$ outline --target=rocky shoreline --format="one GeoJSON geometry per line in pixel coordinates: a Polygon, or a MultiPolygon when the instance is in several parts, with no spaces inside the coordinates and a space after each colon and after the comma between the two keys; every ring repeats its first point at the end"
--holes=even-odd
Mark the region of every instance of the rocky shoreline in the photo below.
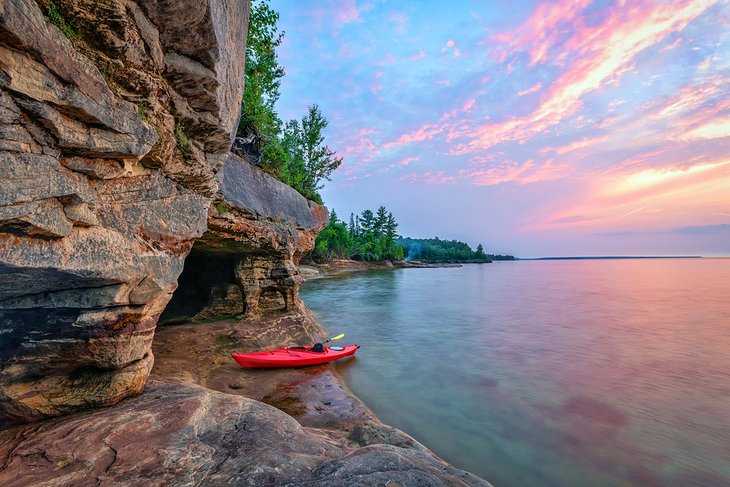
{"type": "Polygon", "coordinates": [[[456,268],[464,266],[459,263],[432,263],[417,261],[390,261],[390,260],[370,262],[350,260],[348,259],[334,259],[329,261],[320,263],[310,262],[305,265],[300,265],[300,272],[304,277],[323,276],[329,276],[353,272],[376,270],[387,270],[417,268],[456,268]]]}
{"type": "Polygon", "coordinates": [[[199,323],[162,327],[156,334],[153,350],[156,363],[142,395],[124,400],[115,406],[27,425],[15,425],[0,433],[0,484],[10,487],[37,485],[169,485],[333,486],[411,485],[438,486],[490,486],[483,479],[450,466],[404,432],[383,424],[348,389],[328,365],[297,369],[243,370],[230,358],[230,353],[260,349],[261,344],[303,342],[319,326],[305,307],[296,310],[275,313],[252,320],[199,323]]]}

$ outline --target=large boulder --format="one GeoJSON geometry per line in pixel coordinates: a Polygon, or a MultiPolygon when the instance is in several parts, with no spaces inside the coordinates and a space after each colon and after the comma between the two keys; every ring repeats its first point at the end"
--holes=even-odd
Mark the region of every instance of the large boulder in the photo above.
{"type": "Polygon", "coordinates": [[[157,320],[170,298],[193,242],[205,232],[210,201],[219,186],[215,175],[228,154],[238,120],[243,78],[248,1],[240,0],[139,1],[123,0],[6,0],[0,3],[0,421],[40,419],[94,406],[112,404],[129,395],[141,392],[153,363],[151,344],[157,320]]]}

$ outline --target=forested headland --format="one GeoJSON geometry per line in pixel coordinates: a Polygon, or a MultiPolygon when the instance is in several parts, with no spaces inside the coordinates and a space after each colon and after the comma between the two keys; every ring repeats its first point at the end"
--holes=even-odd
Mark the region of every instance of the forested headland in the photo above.
{"type": "Polygon", "coordinates": [[[403,247],[405,256],[409,260],[418,260],[426,262],[475,262],[501,260],[515,260],[514,256],[510,255],[498,255],[486,253],[482,244],[478,244],[474,251],[467,243],[456,240],[443,240],[438,237],[426,239],[418,239],[406,237],[400,237],[395,241],[403,247]]]}
{"type": "Polygon", "coordinates": [[[317,263],[337,259],[349,259],[362,261],[403,260],[417,260],[431,263],[450,262],[456,263],[477,262],[489,262],[495,260],[514,260],[514,256],[487,254],[481,242],[474,251],[467,243],[455,240],[443,240],[437,237],[428,239],[417,239],[401,236],[397,233],[398,223],[392,213],[382,205],[374,212],[367,209],[357,215],[351,213],[348,222],[340,220],[335,210],[331,211],[329,224],[317,237],[312,257],[317,263]]]}

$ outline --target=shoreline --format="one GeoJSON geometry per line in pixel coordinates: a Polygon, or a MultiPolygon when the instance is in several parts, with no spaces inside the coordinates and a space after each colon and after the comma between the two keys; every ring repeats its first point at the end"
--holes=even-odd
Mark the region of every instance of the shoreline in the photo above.
{"type": "MultiPolygon", "coordinates": [[[[489,482],[473,473],[454,467],[404,431],[385,423],[349,388],[344,379],[331,364],[294,368],[262,369],[243,369],[230,358],[230,353],[254,351],[262,347],[251,346],[251,337],[248,333],[254,331],[258,333],[262,343],[271,343],[270,332],[279,333],[288,326],[281,324],[290,319],[298,330],[304,322],[308,333],[325,336],[326,332],[312,311],[302,303],[300,310],[251,320],[225,320],[202,324],[192,323],[158,328],[154,350],[157,362],[150,376],[151,382],[168,381],[194,382],[205,388],[262,402],[279,410],[294,418],[303,428],[315,428],[353,453],[358,449],[386,445],[424,454],[440,463],[440,468],[451,477],[449,481],[460,479],[459,485],[477,485],[493,487],[489,482]],[[205,351],[194,363],[180,356],[180,347],[205,351]],[[243,343],[249,344],[251,350],[241,349],[243,343]],[[261,334],[261,323],[268,325],[261,334]],[[214,364],[208,370],[203,364],[214,364]]],[[[340,271],[335,274],[377,269],[396,269],[396,266],[366,266],[362,268],[340,271]]],[[[354,365],[359,358],[355,354],[338,362],[341,368],[354,365]]],[[[448,481],[442,485],[453,485],[448,481]]]]}
{"type": "Polygon", "coordinates": [[[391,260],[369,262],[344,259],[335,259],[321,263],[310,263],[299,265],[299,269],[302,276],[306,278],[316,277],[325,277],[354,272],[378,270],[389,270],[419,268],[458,268],[463,267],[463,263],[431,263],[419,261],[389,261],[391,260]]]}
{"type": "MultiPolygon", "coordinates": [[[[92,409],[35,423],[15,424],[0,432],[0,461],[9,467],[0,473],[0,484],[15,487],[55,482],[60,476],[79,485],[90,485],[85,479],[96,479],[108,484],[145,485],[151,477],[163,483],[190,481],[191,485],[264,485],[301,486],[377,485],[472,486],[491,487],[490,483],[475,474],[456,468],[403,431],[382,422],[347,386],[341,376],[330,365],[276,369],[243,369],[230,358],[231,352],[247,352],[309,341],[325,333],[313,313],[302,303],[295,310],[270,312],[246,319],[233,319],[158,326],[152,347],[155,363],[143,392],[109,407],[92,409]],[[40,454],[49,461],[40,468],[30,468],[29,463],[40,454]],[[79,438],[70,456],[66,440],[71,434],[79,438]]],[[[357,357],[352,356],[341,365],[353,364],[357,357]]]]}

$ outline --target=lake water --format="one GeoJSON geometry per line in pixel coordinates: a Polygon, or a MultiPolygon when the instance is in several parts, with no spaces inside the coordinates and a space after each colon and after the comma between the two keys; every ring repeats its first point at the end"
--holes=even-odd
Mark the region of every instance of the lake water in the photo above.
{"type": "Polygon", "coordinates": [[[451,463],[486,478],[497,487],[556,486],[730,486],[730,259],[664,259],[646,260],[518,261],[438,269],[413,269],[367,272],[310,280],[303,286],[301,296],[332,334],[346,332],[344,342],[361,344],[356,358],[336,366],[352,390],[385,422],[403,429],[451,463]]]}

